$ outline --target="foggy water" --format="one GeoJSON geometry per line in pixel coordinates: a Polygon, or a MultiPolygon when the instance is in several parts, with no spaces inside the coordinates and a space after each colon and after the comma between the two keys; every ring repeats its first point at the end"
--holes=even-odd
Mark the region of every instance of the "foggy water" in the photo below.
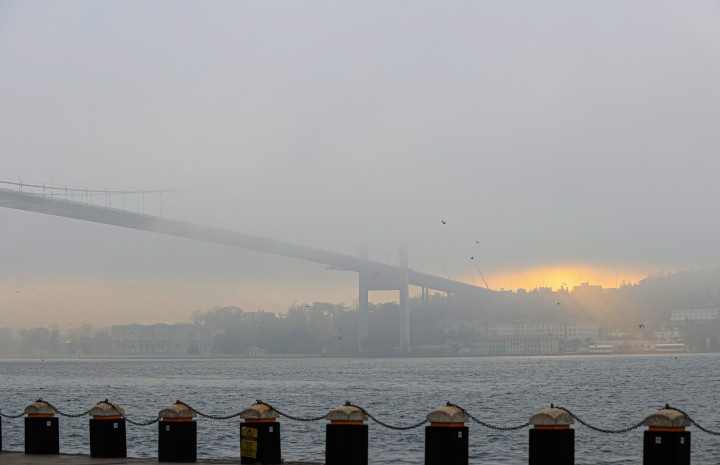
{"type": "MultiPolygon", "coordinates": [[[[161,408],[180,400],[207,414],[224,415],[236,413],[260,399],[293,416],[317,417],[348,400],[365,408],[380,420],[399,427],[418,423],[431,410],[449,401],[460,405],[481,420],[501,427],[525,424],[533,413],[554,403],[570,409],[582,419],[600,428],[617,429],[631,426],[667,403],[684,410],[704,427],[720,431],[720,354],[685,355],[491,358],[373,359],[123,360],[62,360],[0,361],[0,410],[9,415],[21,413],[24,407],[40,397],[67,413],[81,413],[105,398],[124,407],[128,418],[138,422],[153,420],[161,408]]],[[[643,427],[617,436],[599,433],[576,424],[576,464],[641,464],[643,427]]],[[[495,431],[470,422],[470,464],[527,464],[528,429],[512,432],[495,431]]],[[[424,426],[410,431],[388,430],[370,421],[370,463],[423,464],[424,426]]],[[[286,460],[324,461],[325,421],[303,423],[281,418],[282,454],[286,460]]],[[[239,459],[239,419],[221,421],[198,418],[198,458],[239,459]]],[[[60,448],[63,453],[89,453],[88,418],[60,418],[60,448]]],[[[127,424],[128,456],[157,457],[157,424],[141,427],[127,424]]],[[[717,465],[720,461],[720,439],[692,428],[692,462],[697,465],[717,465]]],[[[23,451],[23,419],[2,418],[3,450],[23,451]]]]}

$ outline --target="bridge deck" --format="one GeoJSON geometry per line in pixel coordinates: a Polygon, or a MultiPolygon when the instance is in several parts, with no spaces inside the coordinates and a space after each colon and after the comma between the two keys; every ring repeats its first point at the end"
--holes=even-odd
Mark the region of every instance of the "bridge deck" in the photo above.
{"type": "Polygon", "coordinates": [[[244,233],[205,226],[192,223],[118,209],[89,204],[0,188],[0,207],[5,207],[69,218],[176,236],[251,250],[324,264],[333,269],[367,273],[371,279],[369,283],[371,290],[398,289],[399,283],[406,275],[408,284],[451,293],[481,293],[492,292],[487,289],[417,271],[353,256],[244,233]]]}

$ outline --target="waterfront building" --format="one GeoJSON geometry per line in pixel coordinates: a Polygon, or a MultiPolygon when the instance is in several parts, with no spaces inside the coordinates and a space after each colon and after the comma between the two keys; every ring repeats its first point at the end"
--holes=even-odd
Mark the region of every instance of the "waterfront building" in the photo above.
{"type": "Polygon", "coordinates": [[[538,334],[529,334],[517,335],[490,335],[479,339],[477,346],[477,355],[484,355],[504,356],[509,355],[554,355],[560,352],[559,338],[548,335],[538,334]]]}
{"type": "Polygon", "coordinates": [[[143,325],[136,324],[112,326],[110,330],[111,348],[111,354],[116,355],[174,356],[193,355],[210,356],[213,336],[211,329],[205,326],[179,323],[171,325],[165,324],[143,325]]]}
{"type": "Polygon", "coordinates": [[[671,342],[681,342],[683,338],[679,330],[675,329],[662,329],[657,331],[653,331],[653,339],[658,341],[671,342]]]}
{"type": "Polygon", "coordinates": [[[627,339],[623,340],[616,339],[612,340],[599,340],[589,347],[589,353],[602,352],[632,353],[667,352],[684,352],[688,351],[688,347],[685,343],[679,342],[665,342],[652,339],[627,339]]]}
{"type": "Polygon", "coordinates": [[[670,320],[672,324],[683,324],[687,321],[697,321],[720,320],[720,307],[688,307],[686,308],[671,310],[671,316],[670,320]]]}
{"type": "Polygon", "coordinates": [[[583,341],[596,339],[599,334],[600,328],[598,324],[587,322],[545,322],[541,323],[500,323],[483,325],[480,329],[480,335],[485,336],[500,335],[498,336],[521,335],[550,335],[564,341],[575,339],[583,341]]]}

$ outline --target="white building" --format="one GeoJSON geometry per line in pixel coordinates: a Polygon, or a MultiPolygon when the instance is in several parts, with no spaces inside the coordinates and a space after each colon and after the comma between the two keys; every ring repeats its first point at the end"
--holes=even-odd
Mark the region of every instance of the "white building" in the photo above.
{"type": "Polygon", "coordinates": [[[477,344],[477,355],[507,356],[508,355],[553,355],[559,353],[559,339],[551,336],[539,334],[530,334],[526,335],[491,335],[480,339],[477,344]]]}
{"type": "Polygon", "coordinates": [[[672,310],[670,319],[671,323],[678,324],[684,323],[687,321],[703,321],[719,319],[720,317],[720,307],[689,307],[687,308],[672,310]]]}
{"type": "Polygon", "coordinates": [[[208,356],[211,352],[212,332],[208,327],[189,324],[161,324],[147,325],[131,324],[112,326],[110,330],[111,353],[118,355],[171,356],[195,355],[208,356]]]}
{"type": "Polygon", "coordinates": [[[597,339],[600,328],[596,323],[582,322],[555,322],[553,323],[509,323],[489,324],[481,326],[480,331],[481,335],[485,336],[534,335],[549,335],[562,340],[568,340],[577,339],[584,341],[587,339],[597,339]]]}
{"type": "Polygon", "coordinates": [[[657,331],[653,331],[653,338],[658,341],[671,342],[678,342],[682,341],[682,335],[679,330],[673,329],[665,329],[657,331]]]}

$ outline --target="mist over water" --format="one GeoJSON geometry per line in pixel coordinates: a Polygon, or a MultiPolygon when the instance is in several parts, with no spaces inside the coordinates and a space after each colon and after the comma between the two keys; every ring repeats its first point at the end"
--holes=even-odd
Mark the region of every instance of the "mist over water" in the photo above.
{"type": "MultiPolygon", "coordinates": [[[[33,2],[6,0],[0,3],[1,185],[79,200],[356,255],[364,243],[370,259],[397,264],[397,243],[407,241],[410,268],[499,290],[592,283],[609,287],[657,272],[714,268],[720,263],[717,208],[720,137],[716,122],[720,116],[719,6],[715,1],[681,2],[666,0],[575,2],[566,0],[502,2],[313,2],[294,3],[166,1],[144,2],[105,1],[33,2]]],[[[0,326],[115,324],[184,321],[193,310],[234,304],[248,310],[285,311],[294,301],[351,301],[357,297],[356,276],[276,257],[112,227],[0,208],[0,263],[0,322],[0,326]]]]}
{"type": "MultiPolygon", "coordinates": [[[[3,414],[17,414],[40,396],[65,413],[79,414],[105,398],[124,407],[128,418],[138,422],[153,420],[162,408],[180,399],[205,414],[226,415],[236,413],[259,399],[290,415],[315,418],[348,401],[363,407],[380,420],[395,426],[407,426],[421,421],[429,411],[450,401],[459,405],[484,422],[499,426],[524,425],[533,413],[554,403],[569,409],[588,423],[606,429],[628,428],[667,403],[683,410],[704,427],[720,431],[720,416],[714,406],[720,404],[718,354],[687,354],[672,356],[509,357],[503,358],[356,359],[132,360],[0,361],[3,414]]],[[[576,424],[576,464],[636,464],[642,461],[642,428],[618,435],[601,434],[576,424]]],[[[470,463],[516,465],[527,462],[528,429],[511,432],[494,431],[470,422],[470,463]]],[[[424,427],[404,432],[388,430],[370,421],[370,463],[419,464],[424,460],[424,427]]],[[[280,418],[284,460],[324,461],[325,421],[306,423],[280,418]]],[[[239,459],[239,420],[218,421],[198,418],[198,458],[239,459]]],[[[88,418],[60,418],[60,448],[63,453],[89,453],[88,418]]],[[[157,425],[139,427],[127,424],[128,456],[157,457],[157,425]]],[[[692,428],[692,462],[697,465],[714,465],[720,462],[720,453],[716,438],[692,428]]],[[[23,451],[23,419],[4,419],[3,424],[3,449],[23,451]]]]}

